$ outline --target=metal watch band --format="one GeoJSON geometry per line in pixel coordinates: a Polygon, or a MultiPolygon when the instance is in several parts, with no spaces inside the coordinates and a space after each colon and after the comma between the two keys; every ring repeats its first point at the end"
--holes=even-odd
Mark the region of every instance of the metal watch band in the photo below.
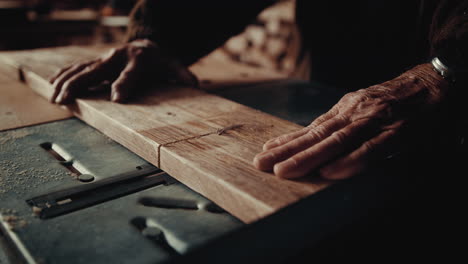
{"type": "Polygon", "coordinates": [[[442,77],[449,80],[453,82],[455,81],[455,77],[454,72],[450,70],[450,68],[443,63],[442,63],[438,57],[434,57],[431,62],[431,63],[433,66],[435,71],[439,73],[442,77]]]}

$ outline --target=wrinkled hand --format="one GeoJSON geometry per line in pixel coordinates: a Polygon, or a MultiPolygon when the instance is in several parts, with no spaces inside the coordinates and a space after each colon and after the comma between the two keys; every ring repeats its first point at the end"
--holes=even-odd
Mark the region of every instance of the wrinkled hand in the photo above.
{"type": "Polygon", "coordinates": [[[111,84],[111,100],[115,102],[123,102],[129,98],[143,84],[153,83],[159,81],[174,81],[193,86],[197,86],[197,78],[184,66],[174,59],[169,57],[162,52],[152,41],[144,39],[139,39],[126,44],[120,48],[114,49],[108,54],[97,59],[83,63],[75,64],[60,70],[50,81],[53,84],[54,92],[50,100],[55,103],[64,104],[69,103],[78,96],[85,95],[91,92],[104,83],[111,84]]]}
{"type": "Polygon", "coordinates": [[[272,171],[278,176],[284,178],[298,178],[314,171],[318,172],[324,179],[344,179],[364,171],[373,161],[382,160],[391,155],[399,152],[410,146],[417,138],[429,133],[432,125],[436,123],[433,115],[447,98],[447,82],[436,73],[428,63],[416,67],[396,78],[387,82],[354,92],[346,94],[332,109],[315,120],[308,126],[298,131],[267,141],[263,147],[264,151],[255,157],[254,164],[259,170],[272,171]]]}

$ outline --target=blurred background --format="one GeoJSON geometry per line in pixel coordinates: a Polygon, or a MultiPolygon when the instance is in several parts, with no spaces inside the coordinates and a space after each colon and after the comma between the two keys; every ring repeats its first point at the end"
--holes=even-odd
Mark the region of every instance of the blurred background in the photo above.
{"type": "Polygon", "coordinates": [[[126,16],[131,9],[135,1],[131,0],[121,0],[115,1],[101,0],[0,0],[0,32],[2,37],[0,41],[0,50],[11,50],[70,45],[87,45],[116,42],[123,38],[126,24],[128,20],[126,16]]]}
{"type": "MultiPolygon", "coordinates": [[[[137,0],[0,0],[0,50],[13,50],[72,45],[91,45],[124,42],[128,15],[137,0]]],[[[251,66],[267,68],[291,75],[298,75],[297,67],[300,48],[300,40],[294,22],[294,0],[283,0],[262,12],[243,33],[228,40],[224,46],[219,49],[230,60],[251,66]]]]}

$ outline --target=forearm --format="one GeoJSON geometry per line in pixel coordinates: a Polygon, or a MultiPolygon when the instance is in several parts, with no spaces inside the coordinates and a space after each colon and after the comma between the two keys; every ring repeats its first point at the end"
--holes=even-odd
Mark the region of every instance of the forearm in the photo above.
{"type": "Polygon", "coordinates": [[[141,0],[136,5],[131,15],[131,20],[128,31],[128,41],[139,38],[146,38],[155,42],[164,50],[174,56],[187,65],[192,63],[221,45],[230,37],[241,32],[246,25],[253,20],[260,11],[275,1],[271,0],[263,0],[249,1],[245,0],[231,1],[210,1],[206,0],[196,1],[152,0],[141,0]]]}
{"type": "Polygon", "coordinates": [[[435,13],[433,18],[430,37],[432,56],[437,56],[448,66],[458,71],[465,72],[457,75],[461,78],[468,79],[464,76],[468,75],[468,0],[456,1],[451,1],[445,0],[440,3],[435,13]]]}

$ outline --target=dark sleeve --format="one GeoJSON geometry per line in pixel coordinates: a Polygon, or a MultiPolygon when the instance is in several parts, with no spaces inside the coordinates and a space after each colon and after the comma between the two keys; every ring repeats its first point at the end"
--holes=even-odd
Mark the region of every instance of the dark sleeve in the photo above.
{"type": "Polygon", "coordinates": [[[145,38],[155,41],[163,50],[180,59],[184,64],[188,65],[220,46],[230,37],[241,32],[248,23],[253,21],[260,11],[273,3],[273,0],[237,0],[233,1],[183,0],[142,0],[137,3],[132,12],[128,32],[128,41],[140,38],[145,38]]]}
{"type": "Polygon", "coordinates": [[[431,44],[432,55],[438,57],[450,67],[452,67],[461,71],[468,75],[468,0],[443,0],[440,3],[435,12],[432,22],[430,38],[431,44]]]}

